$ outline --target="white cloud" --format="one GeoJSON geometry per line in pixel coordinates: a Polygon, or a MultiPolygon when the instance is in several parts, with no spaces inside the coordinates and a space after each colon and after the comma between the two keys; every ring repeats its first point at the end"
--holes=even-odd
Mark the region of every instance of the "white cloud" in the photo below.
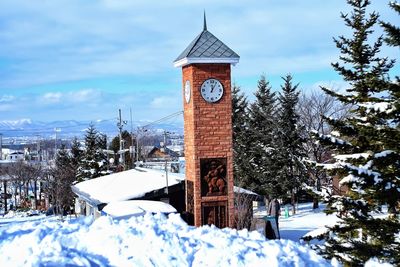
{"type": "MultiPolygon", "coordinates": [[[[209,30],[239,53],[243,60],[249,61],[253,71],[260,72],[265,70],[264,65],[274,66],[276,60],[271,63],[271,57],[288,62],[293,58],[302,58],[302,52],[311,53],[316,62],[322,61],[318,58],[330,54],[329,49],[336,50],[330,39],[343,27],[338,13],[344,6],[335,2],[323,3],[319,0],[295,2],[297,1],[262,2],[254,0],[244,3],[228,1],[164,1],[155,5],[145,1],[92,1],[88,2],[62,0],[41,2],[40,4],[16,0],[0,3],[0,15],[5,26],[0,34],[0,41],[3,45],[0,57],[12,55],[18,61],[13,70],[9,69],[7,79],[0,80],[0,87],[19,87],[116,75],[136,75],[151,74],[156,76],[162,72],[172,73],[172,62],[189,43],[202,29],[202,11],[206,7],[209,30]],[[61,6],[63,12],[59,12],[61,6]]],[[[247,65],[238,75],[246,75],[249,69],[247,65]]],[[[306,65],[311,61],[304,61],[306,65]]]]}
{"type": "Polygon", "coordinates": [[[0,97],[0,103],[12,102],[15,98],[15,96],[11,95],[3,95],[1,96],[0,97]]]}
{"type": "Polygon", "coordinates": [[[37,96],[37,105],[46,105],[57,106],[60,108],[64,107],[68,107],[76,105],[83,103],[86,105],[96,105],[100,102],[104,101],[103,94],[100,90],[94,89],[81,89],[77,91],[70,90],[72,91],[60,92],[48,92],[37,96]]]}
{"type": "MultiPolygon", "coordinates": [[[[13,106],[3,105],[0,109],[12,110],[22,116],[52,116],[56,118],[64,116],[94,118],[108,118],[117,114],[118,107],[127,110],[133,106],[135,117],[155,119],[182,108],[180,70],[172,67],[172,62],[202,29],[202,12],[205,7],[207,14],[208,29],[241,56],[241,62],[233,68],[234,80],[243,87],[255,86],[257,77],[262,73],[279,77],[287,73],[319,76],[323,72],[331,71],[330,62],[337,60],[338,52],[331,38],[346,31],[339,12],[348,9],[342,1],[329,1],[313,0],[305,1],[285,0],[277,1],[183,0],[160,1],[156,4],[143,0],[126,0],[122,1],[104,0],[93,1],[67,0],[41,1],[6,0],[0,2],[0,41],[2,45],[0,60],[8,63],[0,66],[0,90],[4,95],[0,97],[0,104],[15,103],[22,108],[13,110],[13,106]],[[118,83],[110,85],[110,80],[116,77],[126,77],[128,86],[121,90],[118,83]],[[24,92],[13,97],[16,88],[24,92]],[[73,88],[70,83],[79,85],[73,88]]],[[[375,1],[375,8],[387,18],[390,11],[386,2],[375,1]]],[[[319,80],[330,80],[325,77],[316,77],[305,82],[311,84],[319,80]]],[[[392,19],[384,19],[393,22],[395,13],[390,15],[392,19]]],[[[10,114],[1,114],[4,118],[10,114]]]]}
{"type": "Polygon", "coordinates": [[[156,109],[168,107],[177,103],[181,100],[180,97],[178,101],[176,97],[171,97],[161,96],[159,97],[155,97],[150,103],[150,105],[151,107],[156,109]]]}
{"type": "Polygon", "coordinates": [[[84,90],[68,92],[66,95],[66,97],[67,101],[74,102],[92,102],[100,99],[102,95],[102,94],[99,90],[93,89],[82,89],[84,90]]]}
{"type": "Polygon", "coordinates": [[[3,112],[8,112],[13,110],[14,109],[19,107],[18,105],[4,104],[0,104],[0,111],[3,112]]]}
{"type": "Polygon", "coordinates": [[[46,104],[51,104],[60,103],[60,102],[62,99],[62,93],[58,92],[47,92],[49,93],[45,93],[41,98],[40,96],[40,101],[43,101],[45,105],[46,104]]]}

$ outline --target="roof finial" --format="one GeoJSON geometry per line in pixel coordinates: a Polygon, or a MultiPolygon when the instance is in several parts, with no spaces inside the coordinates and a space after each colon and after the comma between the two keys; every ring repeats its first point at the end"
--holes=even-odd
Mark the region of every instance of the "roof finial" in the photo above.
{"type": "Polygon", "coordinates": [[[205,9],[204,11],[204,20],[203,31],[207,31],[206,16],[205,9]]]}

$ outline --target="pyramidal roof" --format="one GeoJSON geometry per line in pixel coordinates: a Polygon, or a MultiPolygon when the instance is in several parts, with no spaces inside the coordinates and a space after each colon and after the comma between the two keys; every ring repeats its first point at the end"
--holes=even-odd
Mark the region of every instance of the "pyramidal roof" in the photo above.
{"type": "Polygon", "coordinates": [[[234,64],[238,63],[240,58],[238,54],[237,54],[221,41],[211,33],[207,29],[206,18],[204,13],[204,23],[203,30],[189,45],[176,59],[174,62],[174,67],[179,67],[194,63],[227,63],[234,64]]]}

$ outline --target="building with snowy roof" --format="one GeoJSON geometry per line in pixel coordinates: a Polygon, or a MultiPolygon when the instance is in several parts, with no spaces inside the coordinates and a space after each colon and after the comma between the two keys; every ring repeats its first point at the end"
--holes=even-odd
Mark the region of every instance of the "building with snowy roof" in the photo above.
{"type": "Polygon", "coordinates": [[[7,154],[6,160],[13,161],[24,160],[25,153],[20,151],[16,151],[14,152],[13,152],[8,155],[7,154]]]}
{"type": "Polygon", "coordinates": [[[128,200],[149,200],[166,201],[176,208],[178,212],[184,211],[184,175],[175,173],[167,173],[157,170],[141,168],[137,168],[131,170],[115,173],[97,178],[81,182],[72,186],[72,190],[78,197],[76,212],[86,215],[92,215],[96,217],[100,216],[102,208],[109,203],[128,200]]]}
{"type": "MultiPolygon", "coordinates": [[[[185,178],[184,174],[172,173],[167,174],[163,171],[144,168],[138,168],[116,173],[77,183],[72,186],[72,190],[78,197],[76,204],[75,211],[79,214],[97,217],[101,216],[103,208],[108,204],[118,202],[130,200],[149,200],[167,202],[176,209],[178,213],[185,214],[185,178]]],[[[253,192],[239,187],[234,187],[235,195],[243,197],[246,194],[250,200],[260,200],[261,197],[253,192]]],[[[192,223],[192,218],[184,218],[190,223],[192,223]]]]}

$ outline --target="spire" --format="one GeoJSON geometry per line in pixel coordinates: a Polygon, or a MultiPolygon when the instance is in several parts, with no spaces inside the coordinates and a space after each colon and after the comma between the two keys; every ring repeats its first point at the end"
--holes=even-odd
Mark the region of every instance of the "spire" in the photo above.
{"type": "Polygon", "coordinates": [[[240,57],[220,40],[207,30],[206,14],[204,9],[204,21],[203,28],[202,32],[198,35],[174,61],[174,66],[177,67],[185,66],[190,64],[199,63],[224,63],[235,64],[239,62],[240,57]]]}
{"type": "Polygon", "coordinates": [[[204,11],[204,20],[203,31],[207,31],[206,16],[205,9],[204,11]]]}

